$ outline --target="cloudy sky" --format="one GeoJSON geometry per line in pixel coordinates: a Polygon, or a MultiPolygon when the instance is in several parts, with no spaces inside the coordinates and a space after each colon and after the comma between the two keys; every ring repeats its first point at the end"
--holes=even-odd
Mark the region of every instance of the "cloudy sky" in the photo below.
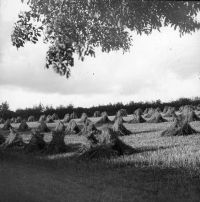
{"type": "Polygon", "coordinates": [[[75,65],[72,70],[72,75],[70,80],[60,76],[52,71],[44,68],[45,60],[45,56],[47,48],[44,44],[40,43],[36,45],[28,44],[23,48],[18,50],[11,45],[10,35],[20,9],[23,9],[19,0],[0,0],[1,3],[0,8],[0,102],[8,101],[11,109],[30,107],[37,104],[41,103],[54,106],[73,104],[75,106],[82,106],[87,107],[95,105],[102,104],[121,102],[127,103],[131,101],[150,101],[158,99],[165,101],[174,100],[181,97],[191,97],[200,96],[200,59],[199,55],[200,51],[200,31],[180,38],[179,33],[168,27],[161,29],[161,32],[155,31],[149,36],[138,36],[133,34],[133,46],[129,53],[115,52],[108,54],[97,51],[96,58],[88,58],[83,62],[76,60],[75,65]]]}

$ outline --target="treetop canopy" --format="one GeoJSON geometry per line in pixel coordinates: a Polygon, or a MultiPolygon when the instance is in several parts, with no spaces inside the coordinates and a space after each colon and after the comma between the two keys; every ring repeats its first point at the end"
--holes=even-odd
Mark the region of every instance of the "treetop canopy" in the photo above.
{"type": "Polygon", "coordinates": [[[70,76],[70,69],[74,64],[74,54],[78,54],[80,59],[84,61],[84,57],[90,55],[95,57],[95,48],[100,47],[103,52],[109,52],[113,50],[122,50],[125,52],[129,50],[132,43],[131,31],[141,34],[151,34],[153,30],[160,30],[161,27],[169,25],[175,29],[178,29],[181,35],[194,32],[200,28],[200,22],[195,18],[200,10],[200,2],[168,1],[153,1],[113,0],[29,0],[25,2],[20,0],[28,5],[30,9],[19,14],[17,23],[15,23],[13,32],[11,36],[12,44],[18,48],[23,47],[25,43],[29,41],[33,43],[37,43],[39,37],[43,37],[44,42],[50,44],[46,59],[46,68],[52,68],[61,75],[70,76]]]}

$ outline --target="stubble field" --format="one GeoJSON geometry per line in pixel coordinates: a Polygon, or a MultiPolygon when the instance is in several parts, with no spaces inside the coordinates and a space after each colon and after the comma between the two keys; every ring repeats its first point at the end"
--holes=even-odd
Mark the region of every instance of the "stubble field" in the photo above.
{"type": "MultiPolygon", "coordinates": [[[[86,161],[80,160],[74,152],[54,155],[45,155],[37,153],[31,154],[27,154],[23,151],[13,151],[9,150],[0,152],[0,201],[4,202],[9,201],[31,201],[35,202],[56,201],[80,201],[84,202],[107,201],[119,202],[146,201],[200,201],[200,181],[199,177],[200,171],[200,133],[188,136],[166,137],[161,137],[160,133],[169,126],[171,122],[153,124],[149,123],[129,124],[125,123],[126,128],[133,132],[130,136],[121,137],[122,140],[136,149],[136,153],[128,156],[123,156],[109,159],[86,161]]],[[[65,142],[84,142],[84,137],[76,136],[65,137],[65,142]]],[[[200,131],[200,122],[192,122],[191,124],[196,130],[200,131]]],[[[37,127],[37,122],[27,123],[32,128],[37,127]]],[[[48,126],[53,128],[56,124],[48,124],[48,126]]],[[[28,140],[28,136],[24,134],[24,138],[28,140]]],[[[132,119],[129,115],[125,120],[132,119]]],[[[91,118],[94,122],[98,119],[91,118]]],[[[12,125],[17,128],[17,123],[12,125]]],[[[47,134],[46,141],[49,141],[47,134]]],[[[114,118],[110,117],[111,121],[114,118]]]]}

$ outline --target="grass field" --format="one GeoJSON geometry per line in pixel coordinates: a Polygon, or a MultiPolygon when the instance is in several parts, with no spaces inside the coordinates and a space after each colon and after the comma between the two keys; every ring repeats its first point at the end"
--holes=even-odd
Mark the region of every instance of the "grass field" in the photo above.
{"type": "MultiPolygon", "coordinates": [[[[200,201],[200,133],[195,135],[174,137],[160,137],[160,133],[172,123],[170,122],[154,124],[147,123],[139,124],[124,124],[128,129],[132,131],[132,135],[120,138],[138,151],[133,155],[101,160],[85,161],[78,159],[74,153],[70,153],[46,156],[37,154],[26,154],[22,151],[5,151],[0,153],[0,202],[20,201],[43,202],[50,201],[97,202],[104,201],[108,202],[159,201],[200,201]]],[[[70,141],[79,142],[83,142],[84,138],[74,136],[70,137],[70,141]]],[[[200,122],[192,122],[191,124],[196,130],[200,131],[200,122]]],[[[28,123],[30,127],[36,127],[38,123],[28,123]]],[[[53,128],[56,124],[50,124],[53,128]]],[[[68,137],[64,140],[68,143],[68,137]]],[[[48,141],[48,136],[45,140],[48,141]]],[[[131,119],[129,117],[124,119],[131,119]]]]}

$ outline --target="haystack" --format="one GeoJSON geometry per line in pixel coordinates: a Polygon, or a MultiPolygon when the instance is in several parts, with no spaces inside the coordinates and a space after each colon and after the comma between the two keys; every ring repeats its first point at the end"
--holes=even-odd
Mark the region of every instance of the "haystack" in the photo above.
{"type": "Polygon", "coordinates": [[[123,113],[122,110],[118,110],[116,114],[116,117],[123,117],[123,113]]]}
{"type": "Polygon", "coordinates": [[[78,117],[76,113],[74,112],[73,111],[70,115],[70,119],[77,119],[78,117]]]}
{"type": "Polygon", "coordinates": [[[161,113],[165,114],[168,110],[169,106],[164,106],[163,112],[161,113]]]}
{"type": "Polygon", "coordinates": [[[192,106],[188,105],[185,105],[182,110],[182,113],[186,114],[187,113],[191,111],[193,111],[193,110],[192,106]]]}
{"type": "Polygon", "coordinates": [[[57,114],[55,113],[50,117],[54,120],[59,120],[59,118],[57,114]]]}
{"type": "Polygon", "coordinates": [[[92,133],[100,131],[96,128],[94,123],[86,121],[83,128],[80,133],[80,135],[88,136],[92,133]]]}
{"type": "Polygon", "coordinates": [[[43,134],[39,132],[34,132],[33,134],[32,132],[31,138],[28,144],[25,145],[25,151],[28,152],[43,151],[45,148],[46,142],[45,144],[44,138],[44,134],[43,134]]]}
{"type": "Polygon", "coordinates": [[[15,123],[21,123],[22,119],[20,116],[18,116],[15,121],[15,123]]]}
{"type": "Polygon", "coordinates": [[[70,114],[65,114],[63,121],[64,123],[68,123],[71,119],[70,118],[70,114]]]}
{"type": "Polygon", "coordinates": [[[118,117],[115,121],[115,122],[112,128],[114,132],[120,136],[124,136],[128,135],[132,134],[130,133],[132,132],[127,129],[126,128],[123,124],[123,120],[122,117],[118,117]]]}
{"type": "Polygon", "coordinates": [[[29,116],[28,118],[28,122],[34,122],[35,120],[34,116],[29,116]]]}
{"type": "Polygon", "coordinates": [[[87,120],[87,122],[91,122],[88,118],[87,114],[86,113],[82,113],[80,120],[77,122],[80,124],[84,124],[87,120]]]}
{"type": "Polygon", "coordinates": [[[200,121],[200,116],[199,118],[193,110],[191,111],[185,112],[183,111],[181,115],[182,116],[189,122],[198,121],[200,121]]]}
{"type": "Polygon", "coordinates": [[[8,129],[12,128],[10,119],[7,119],[2,128],[2,130],[10,130],[8,129]]]}
{"type": "Polygon", "coordinates": [[[71,120],[68,125],[66,129],[65,128],[65,132],[67,135],[76,134],[77,134],[81,132],[81,130],[77,124],[74,120],[71,120]]]}
{"type": "Polygon", "coordinates": [[[183,110],[187,110],[191,111],[195,110],[195,107],[192,105],[185,105],[183,110]]]}
{"type": "Polygon", "coordinates": [[[174,110],[171,114],[172,120],[173,121],[174,121],[181,115],[177,115],[174,110]]]}
{"type": "Polygon", "coordinates": [[[53,120],[51,115],[48,115],[46,118],[46,123],[54,123],[54,120],[53,120]]]}
{"type": "Polygon", "coordinates": [[[45,153],[51,154],[55,154],[59,153],[66,152],[67,147],[66,146],[64,140],[65,134],[64,132],[52,131],[52,139],[50,143],[46,146],[45,153]]]}
{"type": "Polygon", "coordinates": [[[155,112],[153,108],[149,108],[148,111],[148,113],[144,115],[144,118],[151,118],[152,116],[155,112]]]}
{"type": "Polygon", "coordinates": [[[137,108],[134,112],[135,115],[137,116],[141,116],[143,112],[144,111],[140,108],[137,108]]]}
{"type": "Polygon", "coordinates": [[[44,122],[46,120],[46,116],[45,115],[41,115],[38,122],[44,122]]]}
{"type": "Polygon", "coordinates": [[[19,126],[18,129],[18,131],[24,132],[25,131],[30,130],[30,129],[25,120],[22,120],[22,121],[19,126]]]}
{"type": "Polygon", "coordinates": [[[59,121],[56,126],[55,129],[56,132],[64,132],[66,128],[63,122],[59,121]]]}
{"type": "Polygon", "coordinates": [[[107,112],[103,112],[101,117],[100,120],[99,120],[94,124],[97,126],[101,126],[105,124],[112,124],[113,123],[108,117],[107,112]]]}
{"type": "Polygon", "coordinates": [[[128,115],[127,110],[125,109],[120,109],[118,112],[121,114],[119,115],[123,117],[128,115]]]}
{"type": "Polygon", "coordinates": [[[182,107],[179,107],[179,112],[182,112],[184,108],[184,106],[180,106],[182,107]]]}
{"type": "Polygon", "coordinates": [[[173,117],[175,110],[175,108],[173,107],[168,107],[168,109],[166,113],[165,112],[164,117],[173,117]]]}
{"type": "Polygon", "coordinates": [[[95,111],[94,113],[94,117],[100,117],[101,115],[100,111],[95,111]]]}
{"type": "Polygon", "coordinates": [[[135,115],[132,120],[131,120],[127,123],[143,123],[147,121],[140,115],[135,115]]]}
{"type": "Polygon", "coordinates": [[[0,124],[4,124],[5,120],[2,118],[0,118],[0,124]]]}
{"type": "Polygon", "coordinates": [[[178,116],[180,117],[177,117],[172,125],[167,129],[161,133],[161,136],[184,136],[193,134],[197,133],[197,131],[191,127],[191,126],[187,120],[182,118],[182,117],[178,116]]]}
{"type": "Polygon", "coordinates": [[[120,116],[122,121],[124,124],[126,122],[123,118],[122,119],[123,115],[121,110],[119,110],[114,118],[113,122],[115,122],[120,116]]]}
{"type": "Polygon", "coordinates": [[[182,105],[180,109],[179,107],[179,112],[182,113],[186,114],[187,113],[194,110],[194,107],[191,105],[184,105],[183,107],[182,105]]]}
{"type": "Polygon", "coordinates": [[[147,108],[146,108],[143,113],[143,115],[146,115],[147,114],[149,109],[147,108]]]}
{"type": "Polygon", "coordinates": [[[157,107],[155,110],[155,112],[157,112],[161,113],[161,111],[160,107],[157,107]]]}
{"type": "Polygon", "coordinates": [[[41,122],[37,128],[37,131],[42,132],[50,132],[50,129],[49,129],[44,121],[41,121],[41,122]]]}
{"type": "Polygon", "coordinates": [[[11,123],[15,123],[16,122],[16,118],[13,117],[10,119],[11,123]]]}
{"type": "Polygon", "coordinates": [[[15,131],[13,131],[15,130],[11,128],[10,131],[9,135],[7,136],[4,143],[2,145],[1,143],[1,148],[5,149],[9,147],[18,146],[24,146],[24,143],[21,136],[15,131]]]}
{"type": "Polygon", "coordinates": [[[167,122],[167,120],[163,118],[161,114],[159,112],[155,112],[149,120],[146,121],[149,123],[156,123],[167,122]]]}
{"type": "Polygon", "coordinates": [[[92,159],[109,158],[114,156],[118,156],[127,154],[131,154],[135,152],[135,150],[131,147],[127,145],[122,141],[118,138],[118,136],[112,129],[108,127],[104,127],[102,131],[99,133],[91,133],[89,137],[88,135],[88,141],[90,146],[81,154],[81,158],[88,159],[92,159]]]}
{"type": "Polygon", "coordinates": [[[195,112],[197,116],[200,116],[200,111],[197,111],[195,112]]]}

